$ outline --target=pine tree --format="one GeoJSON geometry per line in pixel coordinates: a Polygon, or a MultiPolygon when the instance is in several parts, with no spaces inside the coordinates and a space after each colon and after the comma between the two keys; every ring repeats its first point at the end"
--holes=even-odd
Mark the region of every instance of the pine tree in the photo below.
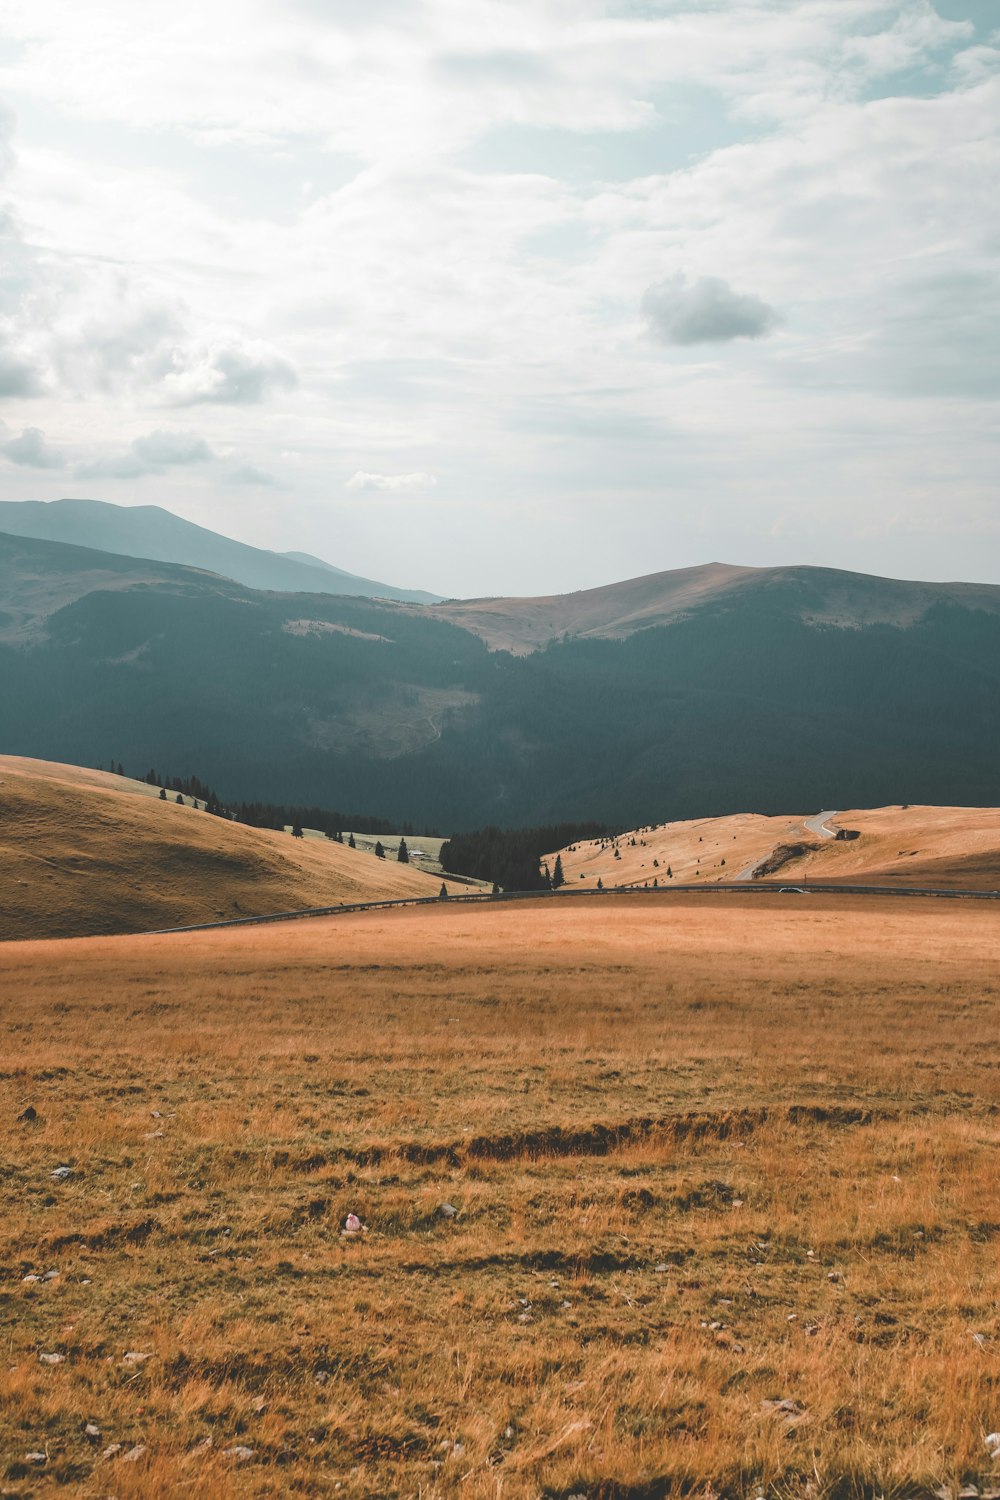
{"type": "Polygon", "coordinates": [[[291,833],[293,838],[302,839],[304,836],[303,828],[299,824],[295,824],[292,826],[291,833]]]}
{"type": "Polygon", "coordinates": [[[446,884],[442,883],[439,894],[439,899],[444,900],[448,899],[449,895],[446,884]]]}
{"type": "Polygon", "coordinates": [[[602,891],[604,890],[603,880],[599,877],[597,881],[597,890],[602,891]]]}
{"type": "Polygon", "coordinates": [[[159,800],[166,801],[167,799],[166,791],[161,787],[159,795],[159,800]]]}
{"type": "Polygon", "coordinates": [[[398,850],[397,858],[399,863],[408,864],[410,859],[408,848],[405,841],[405,838],[401,837],[398,850]]]}
{"type": "Polygon", "coordinates": [[[565,884],[565,878],[561,859],[561,855],[557,855],[555,864],[551,879],[551,887],[554,891],[565,884]]]}
{"type": "Polygon", "coordinates": [[[384,847],[380,841],[376,841],[374,852],[375,856],[380,859],[385,859],[385,851],[384,847]]]}
{"type": "Polygon", "coordinates": [[[349,836],[348,846],[352,849],[356,849],[356,841],[353,832],[349,836]]]}
{"type": "Polygon", "coordinates": [[[177,805],[184,805],[184,799],[182,793],[178,792],[175,800],[177,805]]]}

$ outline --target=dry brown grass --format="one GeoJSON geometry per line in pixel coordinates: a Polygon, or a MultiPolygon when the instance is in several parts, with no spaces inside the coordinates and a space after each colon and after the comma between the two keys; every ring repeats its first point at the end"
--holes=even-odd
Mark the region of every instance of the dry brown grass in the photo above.
{"type": "MultiPolygon", "coordinates": [[[[604,886],[685,883],[726,883],[751,877],[751,873],[777,846],[804,845],[808,851],[784,863],[775,878],[781,883],[828,881],[953,888],[1000,889],[1000,808],[896,806],[838,812],[829,822],[832,828],[859,830],[860,838],[846,843],[823,838],[805,827],[805,814],[770,816],[747,813],[664,824],[624,833],[612,840],[588,840],[560,852],[569,887],[591,888],[603,879],[604,886]]],[[[551,867],[556,855],[546,856],[551,867]]]]}
{"type": "Polygon", "coordinates": [[[0,1259],[0,1490],[9,1495],[221,1496],[647,1496],[692,1493],[842,1496],[919,1493],[991,1472],[983,1437],[1000,1427],[1000,1331],[996,1295],[1000,923],[986,904],[693,896],[404,911],[190,936],[12,944],[0,948],[0,1156],[4,1194],[0,1259]],[[363,1240],[342,1240],[339,1226],[352,1209],[370,1226],[363,1240]]]}
{"type": "Polygon", "coordinates": [[[357,901],[437,895],[441,878],[323,840],[294,840],[284,833],[245,827],[169,801],[161,802],[157,789],[95,770],[0,756],[0,938],[60,937],[141,931],[357,901]]]}

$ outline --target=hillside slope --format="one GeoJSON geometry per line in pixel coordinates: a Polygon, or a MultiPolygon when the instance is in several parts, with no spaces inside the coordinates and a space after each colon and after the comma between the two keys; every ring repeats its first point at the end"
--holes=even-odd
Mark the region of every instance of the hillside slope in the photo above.
{"type": "Polygon", "coordinates": [[[331,842],[293,839],[285,833],[246,827],[160,798],[150,787],[99,771],[0,755],[0,935],[2,939],[79,936],[133,932],[303,908],[402,897],[438,895],[441,878],[331,842]]]}
{"type": "Polygon", "coordinates": [[[828,817],[825,828],[856,831],[859,836],[847,842],[825,837],[807,825],[808,814],[771,817],[751,814],[681,821],[633,829],[613,839],[584,841],[546,856],[551,870],[559,853],[568,888],[626,886],[721,883],[762,878],[791,885],[801,882],[832,882],[1000,890],[1000,808],[897,806],[839,812],[828,817]]]}
{"type": "Polygon", "coordinates": [[[284,554],[253,547],[189,522],[158,506],[127,507],[89,499],[65,499],[49,502],[0,502],[0,532],[73,545],[136,558],[179,564],[215,573],[255,589],[288,592],[327,593],[385,598],[421,603],[440,597],[358,576],[306,555],[284,554]]]}

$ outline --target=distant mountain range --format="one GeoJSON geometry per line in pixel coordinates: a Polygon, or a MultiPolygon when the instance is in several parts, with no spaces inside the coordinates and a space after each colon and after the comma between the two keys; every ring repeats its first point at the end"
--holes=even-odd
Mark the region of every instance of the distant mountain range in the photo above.
{"type": "Polygon", "coordinates": [[[50,502],[0,502],[0,533],[65,543],[131,557],[185,565],[213,572],[255,589],[286,592],[331,593],[429,603],[441,597],[421,590],[404,589],[354,575],[305,553],[280,553],[252,547],[198,526],[156,506],[119,506],[91,499],[66,499],[50,502]]]}
{"type": "Polygon", "coordinates": [[[129,771],[201,776],[227,798],[352,807],[453,832],[492,823],[514,827],[592,818],[623,827],[734,812],[919,803],[1000,806],[1000,587],[902,582],[815,568],[746,569],[709,565],[542,600],[494,600],[425,605],[328,593],[262,592],[216,573],[41,540],[0,535],[0,751],[88,765],[122,761],[129,771]]]}

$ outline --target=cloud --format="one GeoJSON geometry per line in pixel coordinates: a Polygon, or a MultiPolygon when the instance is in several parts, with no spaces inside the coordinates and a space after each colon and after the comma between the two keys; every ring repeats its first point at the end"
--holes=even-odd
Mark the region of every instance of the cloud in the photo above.
{"type": "Polygon", "coordinates": [[[0,397],[29,397],[41,394],[43,389],[43,383],[38,371],[27,359],[6,350],[0,350],[0,397]]]}
{"type": "Polygon", "coordinates": [[[131,448],[138,458],[152,469],[209,461],[215,456],[203,438],[191,432],[156,430],[133,441],[131,448]]]}
{"type": "Polygon", "coordinates": [[[219,348],[199,351],[175,351],[175,368],[166,375],[164,385],[169,400],[175,405],[214,404],[256,404],[274,392],[292,390],[298,385],[298,377],[292,365],[274,350],[263,344],[230,344],[219,348]]]}
{"type": "Polygon", "coordinates": [[[250,463],[239,463],[229,470],[228,477],[232,483],[261,487],[274,488],[280,487],[280,482],[274,475],[250,463]]]}
{"type": "Polygon", "coordinates": [[[62,451],[48,443],[42,430],[36,427],[25,427],[20,436],[9,441],[3,445],[2,450],[6,457],[15,464],[42,469],[56,469],[64,467],[65,461],[62,451]]]}
{"type": "Polygon", "coordinates": [[[692,282],[681,272],[649,286],[642,299],[641,309],[652,335],[658,342],[675,345],[690,345],[709,342],[728,342],[743,338],[758,339],[771,333],[779,321],[778,314],[757,295],[736,292],[724,279],[704,276],[692,282]]]}
{"type": "Polygon", "coordinates": [[[410,491],[435,487],[437,481],[435,476],[429,473],[417,472],[389,475],[358,470],[347,482],[346,488],[353,492],[369,492],[373,491],[390,492],[410,491]]]}
{"type": "Polygon", "coordinates": [[[149,473],[160,473],[169,468],[186,466],[211,461],[215,455],[204,439],[192,432],[156,430],[134,440],[123,452],[106,456],[77,468],[77,475],[84,478],[137,478],[149,473]]]}

